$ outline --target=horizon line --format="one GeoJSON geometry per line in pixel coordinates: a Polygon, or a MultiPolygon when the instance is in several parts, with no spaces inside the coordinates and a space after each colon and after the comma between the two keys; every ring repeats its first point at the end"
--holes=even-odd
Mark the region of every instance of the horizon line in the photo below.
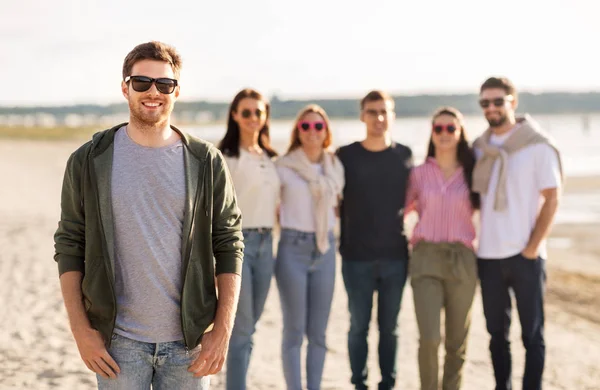
{"type": "MultiPolygon", "coordinates": [[[[0,100],[0,108],[51,108],[81,106],[100,106],[104,107],[126,103],[126,99],[118,102],[116,101],[103,103],[87,101],[66,103],[66,102],[53,104],[47,103],[5,103],[0,100]]],[[[354,94],[336,95],[315,95],[311,97],[306,97],[305,95],[287,96],[276,92],[264,95],[270,101],[275,98],[280,102],[293,101],[328,100],[355,100],[359,101],[363,95],[354,94]]],[[[600,93],[600,87],[599,89],[581,90],[547,89],[549,90],[526,89],[516,92],[520,95],[525,94],[533,95],[554,94],[591,94],[600,93]]],[[[398,94],[386,91],[392,98],[405,97],[442,96],[462,96],[477,95],[477,92],[462,92],[458,91],[450,92],[434,92],[424,91],[398,94]]],[[[189,103],[194,103],[203,102],[216,104],[223,103],[229,103],[229,100],[214,98],[191,97],[193,98],[182,98],[177,100],[178,102],[189,103]]]]}

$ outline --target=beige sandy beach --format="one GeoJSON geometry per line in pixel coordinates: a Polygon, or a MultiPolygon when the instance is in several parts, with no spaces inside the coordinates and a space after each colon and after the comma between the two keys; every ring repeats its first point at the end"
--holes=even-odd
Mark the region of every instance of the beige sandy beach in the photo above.
{"type": "MultiPolygon", "coordinates": [[[[65,161],[80,142],[0,141],[0,389],[95,389],[95,377],[80,360],[77,349],[70,332],[60,293],[57,270],[53,257],[53,235],[59,215],[60,190],[65,161]]],[[[571,390],[600,389],[600,242],[597,237],[600,223],[576,224],[555,226],[552,237],[562,237],[550,249],[546,329],[547,357],[544,385],[545,390],[571,390]]],[[[276,287],[273,283],[264,314],[258,328],[249,376],[249,389],[284,389],[279,353],[281,334],[281,315],[276,287]]],[[[323,381],[323,389],[350,389],[346,337],[349,324],[346,297],[341,277],[338,277],[328,333],[329,350],[323,381]]],[[[479,292],[473,308],[473,319],[463,389],[468,390],[493,389],[493,377],[488,350],[488,340],[479,292]]],[[[407,284],[401,312],[398,389],[418,389],[417,347],[418,337],[413,307],[411,287],[407,284]]],[[[518,318],[515,311],[512,331],[515,389],[520,389],[524,352],[521,345],[518,318]]],[[[600,191],[600,178],[569,179],[567,193],[600,191]]],[[[371,386],[375,386],[379,379],[376,350],[371,348],[369,361],[371,386]]],[[[224,389],[223,374],[213,377],[213,389],[224,389]]],[[[371,333],[371,346],[377,345],[376,332],[371,333]]]]}

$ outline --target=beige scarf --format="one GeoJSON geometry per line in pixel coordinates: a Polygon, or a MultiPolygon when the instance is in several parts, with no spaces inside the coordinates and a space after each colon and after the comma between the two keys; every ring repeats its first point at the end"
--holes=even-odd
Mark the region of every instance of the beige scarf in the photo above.
{"type": "Polygon", "coordinates": [[[324,152],[321,161],[323,168],[323,174],[319,174],[314,168],[312,164],[302,149],[298,148],[290,152],[276,161],[277,165],[286,167],[293,170],[308,183],[310,191],[314,201],[314,207],[313,212],[316,223],[316,236],[317,246],[321,254],[326,253],[330,247],[328,238],[329,224],[329,212],[337,203],[337,198],[344,186],[344,171],[340,160],[332,153],[328,151],[324,152]]]}
{"type": "Polygon", "coordinates": [[[490,144],[489,141],[492,134],[491,128],[489,128],[479,137],[474,142],[473,146],[483,152],[483,156],[477,161],[473,171],[473,181],[472,190],[477,193],[486,194],[488,190],[493,168],[496,161],[500,159],[500,167],[497,187],[494,200],[494,210],[500,211],[505,210],[507,205],[506,186],[506,173],[509,155],[513,154],[521,149],[534,144],[545,143],[554,148],[557,154],[561,171],[561,177],[563,174],[561,156],[559,151],[552,140],[541,130],[539,126],[527,113],[523,118],[516,119],[519,126],[502,145],[498,147],[490,144]]]}

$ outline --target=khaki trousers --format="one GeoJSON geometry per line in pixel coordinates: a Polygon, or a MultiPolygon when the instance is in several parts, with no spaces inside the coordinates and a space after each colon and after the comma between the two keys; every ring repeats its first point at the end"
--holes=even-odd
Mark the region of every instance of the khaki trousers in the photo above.
{"type": "Polygon", "coordinates": [[[432,243],[423,241],[416,244],[410,260],[410,274],[414,300],[414,304],[420,335],[418,357],[422,390],[438,390],[438,349],[441,341],[440,326],[442,308],[445,312],[445,357],[442,390],[456,390],[460,388],[462,380],[462,370],[466,355],[467,339],[471,318],[471,308],[478,278],[477,273],[477,260],[474,251],[459,243],[432,243]]]}

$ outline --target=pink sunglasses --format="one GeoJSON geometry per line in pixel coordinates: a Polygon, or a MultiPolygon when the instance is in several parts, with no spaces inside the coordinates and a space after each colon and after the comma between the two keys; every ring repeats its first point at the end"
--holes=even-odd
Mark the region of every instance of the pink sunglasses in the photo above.
{"type": "Polygon", "coordinates": [[[308,132],[311,128],[318,132],[323,131],[321,130],[325,129],[326,125],[324,121],[313,121],[315,122],[307,121],[300,121],[297,126],[298,130],[306,132],[308,132]]]}

